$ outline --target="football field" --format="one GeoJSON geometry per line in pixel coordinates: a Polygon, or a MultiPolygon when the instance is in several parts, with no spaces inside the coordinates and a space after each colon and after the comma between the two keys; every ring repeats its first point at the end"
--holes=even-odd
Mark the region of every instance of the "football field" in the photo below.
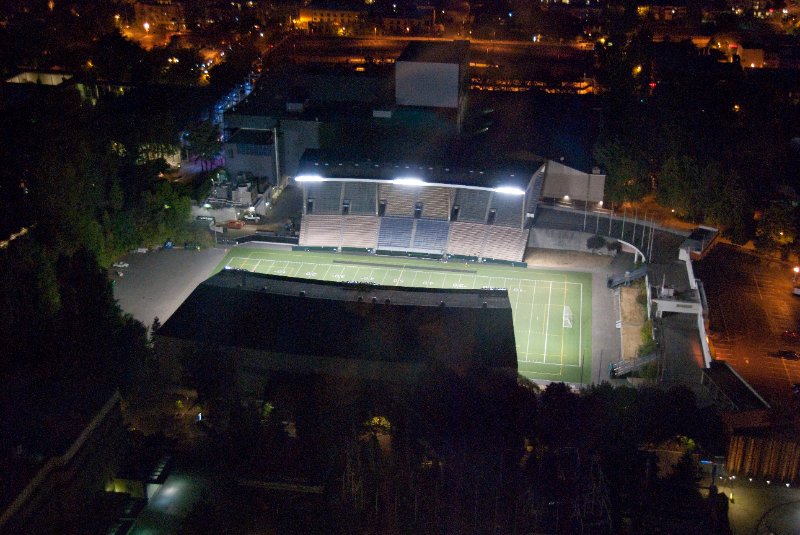
{"type": "Polygon", "coordinates": [[[253,272],[319,280],[444,289],[507,288],[512,308],[519,373],[531,379],[580,383],[591,380],[591,274],[520,268],[499,265],[436,261],[401,257],[362,256],[316,252],[284,251],[238,246],[232,248],[217,268],[241,269],[253,272]]]}

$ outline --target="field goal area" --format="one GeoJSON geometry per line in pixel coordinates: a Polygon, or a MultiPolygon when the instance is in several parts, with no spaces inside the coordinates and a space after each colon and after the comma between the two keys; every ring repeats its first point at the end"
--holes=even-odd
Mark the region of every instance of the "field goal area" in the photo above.
{"type": "Polygon", "coordinates": [[[551,271],[452,261],[447,263],[401,257],[364,256],[251,248],[238,246],[231,249],[217,269],[241,269],[253,272],[318,280],[443,289],[507,288],[512,308],[519,373],[531,379],[583,383],[591,380],[591,275],[586,273],[551,271]]]}

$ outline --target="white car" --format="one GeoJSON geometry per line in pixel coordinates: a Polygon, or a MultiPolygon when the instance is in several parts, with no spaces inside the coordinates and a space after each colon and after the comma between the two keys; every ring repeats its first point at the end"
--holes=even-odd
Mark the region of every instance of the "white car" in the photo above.
{"type": "Polygon", "coordinates": [[[128,268],[129,266],[129,264],[125,262],[120,261],[113,263],[112,267],[117,268],[128,268]]]}
{"type": "Polygon", "coordinates": [[[244,215],[244,220],[251,222],[258,222],[260,221],[260,217],[258,215],[252,214],[248,214],[244,215]]]}

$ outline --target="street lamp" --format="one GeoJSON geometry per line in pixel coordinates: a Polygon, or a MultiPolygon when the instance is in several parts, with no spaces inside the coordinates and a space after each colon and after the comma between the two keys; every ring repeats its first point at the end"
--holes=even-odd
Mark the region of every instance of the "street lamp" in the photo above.
{"type": "Polygon", "coordinates": [[[798,275],[799,273],[800,275],[800,266],[795,266],[793,269],[793,273],[792,282],[793,284],[796,283],[798,275]]]}

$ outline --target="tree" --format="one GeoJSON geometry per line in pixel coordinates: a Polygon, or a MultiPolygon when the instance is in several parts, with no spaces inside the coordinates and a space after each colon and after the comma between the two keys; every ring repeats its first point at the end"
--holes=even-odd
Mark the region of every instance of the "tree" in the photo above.
{"type": "Polygon", "coordinates": [[[702,209],[703,191],[700,171],[696,162],[690,156],[671,156],[663,163],[659,177],[657,192],[657,199],[663,206],[673,209],[680,216],[696,220],[702,217],[702,209]]]}
{"type": "Polygon", "coordinates": [[[218,127],[210,120],[205,121],[196,122],[189,126],[186,138],[190,155],[194,156],[195,160],[200,162],[203,170],[210,170],[210,166],[214,160],[218,157],[222,149],[222,144],[218,127]]]}
{"type": "Polygon", "coordinates": [[[648,188],[646,167],[637,151],[618,141],[606,140],[601,140],[595,146],[593,153],[594,160],[606,171],[606,187],[605,196],[608,201],[619,203],[628,200],[638,200],[646,193],[648,188]]]}
{"type": "Polygon", "coordinates": [[[587,239],[586,247],[594,252],[599,249],[606,245],[606,240],[601,236],[597,235],[593,235],[587,239]]]}
{"type": "Polygon", "coordinates": [[[758,248],[764,250],[781,250],[783,254],[788,254],[788,247],[795,242],[797,231],[795,224],[794,213],[794,209],[777,203],[773,203],[766,208],[762,213],[756,229],[756,238],[755,243],[758,248]]]}

